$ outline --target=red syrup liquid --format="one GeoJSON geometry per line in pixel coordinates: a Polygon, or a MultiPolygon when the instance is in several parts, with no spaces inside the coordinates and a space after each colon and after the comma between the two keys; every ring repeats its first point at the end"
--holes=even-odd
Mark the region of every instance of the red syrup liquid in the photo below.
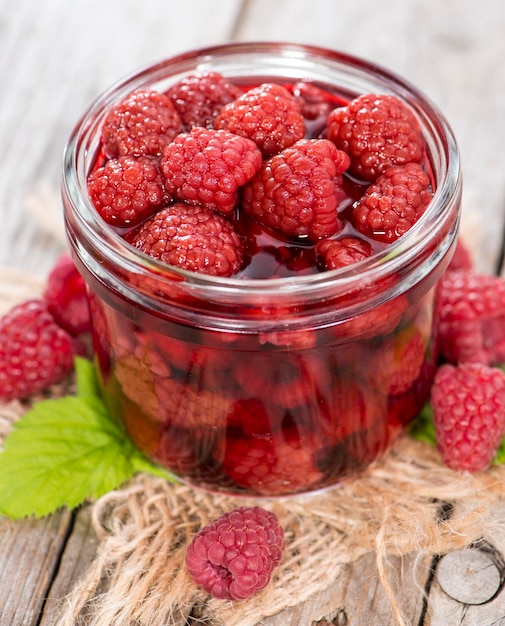
{"type": "MultiPolygon", "coordinates": [[[[175,316],[145,310],[101,284],[81,267],[90,286],[96,360],[99,366],[104,397],[113,414],[120,416],[128,435],[142,451],[186,482],[212,490],[255,496],[279,496],[325,489],[360,471],[388,450],[406,424],[413,419],[427,398],[438,355],[432,340],[434,290],[438,274],[434,271],[421,283],[374,308],[342,322],[284,332],[282,328],[283,311],[272,302],[271,315],[280,322],[276,331],[245,333],[186,323],[175,316]]],[[[238,278],[278,278],[320,273],[313,245],[304,240],[286,241],[241,215],[239,209],[234,220],[247,241],[248,263],[238,278]]],[[[296,84],[292,92],[310,93],[311,120],[306,121],[312,138],[320,135],[329,106],[346,103],[340,96],[296,84]]],[[[339,208],[345,224],[338,236],[357,234],[345,217],[346,210],[363,193],[365,186],[346,178],[346,194],[339,208]]],[[[372,242],[375,252],[385,245],[372,242]]],[[[262,306],[257,317],[266,315],[262,306]]],[[[190,301],[178,303],[190,308],[190,301]]]]}

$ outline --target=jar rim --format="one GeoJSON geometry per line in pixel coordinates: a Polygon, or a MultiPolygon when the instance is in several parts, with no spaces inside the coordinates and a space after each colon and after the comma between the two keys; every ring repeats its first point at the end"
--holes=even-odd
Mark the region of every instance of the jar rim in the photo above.
{"type": "Polygon", "coordinates": [[[461,170],[459,152],[454,135],[444,115],[428,97],[404,79],[377,64],[337,50],[302,44],[278,42],[247,42],[225,44],[197,49],[150,64],[136,70],[113,84],[90,104],[74,128],[64,149],[62,190],[67,231],[73,233],[75,228],[87,243],[78,247],[83,255],[97,253],[131,272],[154,276],[162,283],[177,281],[189,286],[194,292],[226,293],[228,297],[241,294],[264,298],[323,293],[337,282],[344,291],[366,275],[367,280],[376,281],[386,274],[394,273],[401,266],[412,263],[429,242],[434,242],[448,220],[447,206],[453,206],[458,200],[461,193],[461,170]],[[435,165],[437,182],[432,200],[424,213],[408,232],[368,258],[346,267],[308,275],[271,278],[217,277],[170,266],[135,249],[101,219],[88,196],[86,181],[93,141],[99,124],[107,110],[124,96],[140,86],[144,86],[176,67],[185,72],[194,71],[206,66],[211,67],[219,59],[253,54],[257,69],[275,69],[274,60],[262,68],[258,60],[273,56],[282,69],[286,69],[289,62],[325,63],[340,70],[353,70],[364,79],[372,77],[382,82],[390,90],[406,100],[420,121],[428,146],[431,158],[436,154],[438,161],[435,165]]]}

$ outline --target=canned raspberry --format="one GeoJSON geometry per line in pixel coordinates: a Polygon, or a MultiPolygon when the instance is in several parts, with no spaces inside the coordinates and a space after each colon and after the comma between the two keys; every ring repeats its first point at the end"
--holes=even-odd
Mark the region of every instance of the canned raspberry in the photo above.
{"type": "Polygon", "coordinates": [[[360,472],[388,450],[427,399],[438,353],[433,337],[436,309],[436,286],[452,257],[459,222],[461,187],[459,154],[454,138],[442,113],[416,88],[382,68],[339,52],[315,47],[278,43],[245,43],[197,50],[144,68],[111,87],[92,104],[72,134],[66,149],[62,190],[67,230],[75,261],[89,288],[95,353],[104,398],[135,444],[184,482],[209,490],[249,496],[281,496],[324,490],[360,472]],[[140,214],[118,224],[102,215],[134,215],[135,180],[132,173],[127,190],[117,183],[110,198],[95,198],[97,173],[114,159],[156,162],[164,188],[156,190],[163,206],[147,205],[144,179],[140,214]],[[128,124],[128,101],[134,101],[136,121],[141,101],[150,102],[149,109],[132,131],[128,124]],[[111,154],[110,145],[134,146],[127,156],[111,154]],[[112,211],[106,202],[129,202],[128,210],[112,211]],[[365,147],[367,130],[373,127],[375,136],[365,147]],[[366,107],[355,107],[361,97],[366,107]]]}

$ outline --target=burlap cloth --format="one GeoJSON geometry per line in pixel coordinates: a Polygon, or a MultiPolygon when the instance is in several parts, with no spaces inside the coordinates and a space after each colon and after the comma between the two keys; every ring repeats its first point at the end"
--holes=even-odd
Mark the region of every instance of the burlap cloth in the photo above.
{"type": "MultiPolygon", "coordinates": [[[[64,626],[83,624],[97,626],[155,626],[197,623],[227,626],[248,626],[308,599],[335,584],[345,565],[370,552],[375,553],[380,581],[389,596],[397,623],[406,624],[395,599],[388,560],[390,556],[411,553],[435,555],[466,546],[491,532],[503,532],[491,509],[504,495],[505,466],[494,466],[489,471],[471,476],[450,471],[441,465],[437,452],[430,446],[404,437],[390,453],[361,476],[325,494],[274,501],[261,501],[262,505],[276,512],[285,531],[287,546],[281,563],[267,589],[246,601],[235,603],[210,598],[193,584],[184,566],[186,548],[194,533],[212,519],[245,501],[211,494],[141,474],[127,484],[92,504],[93,526],[100,540],[96,558],[85,575],[62,605],[59,625],[64,626]],[[451,516],[440,516],[442,504],[452,505],[451,516]],[[189,614],[200,616],[189,623],[189,614]]],[[[0,309],[40,292],[42,281],[9,271],[0,271],[0,309]]],[[[0,406],[0,441],[25,408],[20,402],[0,406]]],[[[54,388],[53,395],[61,393],[61,388],[54,388]]]]}

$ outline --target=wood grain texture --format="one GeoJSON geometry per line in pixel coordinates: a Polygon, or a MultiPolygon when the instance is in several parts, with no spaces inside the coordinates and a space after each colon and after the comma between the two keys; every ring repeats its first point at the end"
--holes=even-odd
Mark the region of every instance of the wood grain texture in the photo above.
{"type": "Polygon", "coordinates": [[[39,626],[54,626],[57,622],[59,613],[65,598],[72,590],[75,585],[85,574],[95,557],[99,541],[92,527],[90,512],[90,506],[86,505],[82,507],[76,512],[71,532],[61,557],[60,566],[55,576],[47,596],[39,626]]]}
{"type": "Polygon", "coordinates": [[[501,586],[495,596],[487,602],[480,605],[465,604],[455,600],[445,593],[438,579],[438,574],[436,570],[430,591],[428,609],[424,626],[505,626],[505,588],[503,584],[505,577],[502,558],[505,553],[505,529],[503,523],[505,516],[505,503],[501,503],[493,512],[493,519],[497,520],[494,527],[484,539],[498,552],[501,561],[500,565],[502,577],[501,586]]]}
{"type": "Polygon", "coordinates": [[[262,621],[263,626],[300,626],[325,619],[341,626],[384,626],[398,624],[398,619],[404,619],[404,625],[418,625],[423,612],[423,590],[430,576],[431,559],[426,558],[420,559],[413,553],[401,559],[397,557],[391,558],[388,564],[390,590],[394,596],[397,609],[393,609],[392,603],[379,579],[375,554],[370,553],[362,557],[354,563],[343,567],[341,574],[331,588],[299,605],[262,621]]]}
{"type": "Polygon", "coordinates": [[[140,66],[189,49],[219,43],[228,39],[234,28],[241,6],[237,0],[186,0],[182,2],[159,0],[140,2],[117,0],[75,0],[49,0],[40,5],[31,0],[19,0],[14,5],[6,0],[0,0],[0,143],[2,150],[0,173],[0,213],[2,220],[0,231],[0,264],[45,273],[61,249],[61,240],[52,238],[32,216],[28,206],[50,189],[53,195],[54,219],[60,220],[59,187],[63,147],[72,129],[91,100],[112,83],[140,66]]]}
{"type": "Polygon", "coordinates": [[[34,626],[39,623],[39,618],[55,574],[58,568],[60,557],[66,542],[72,516],[66,509],[40,520],[26,520],[14,523],[6,520],[0,520],[0,624],[8,626],[34,626]]]}

